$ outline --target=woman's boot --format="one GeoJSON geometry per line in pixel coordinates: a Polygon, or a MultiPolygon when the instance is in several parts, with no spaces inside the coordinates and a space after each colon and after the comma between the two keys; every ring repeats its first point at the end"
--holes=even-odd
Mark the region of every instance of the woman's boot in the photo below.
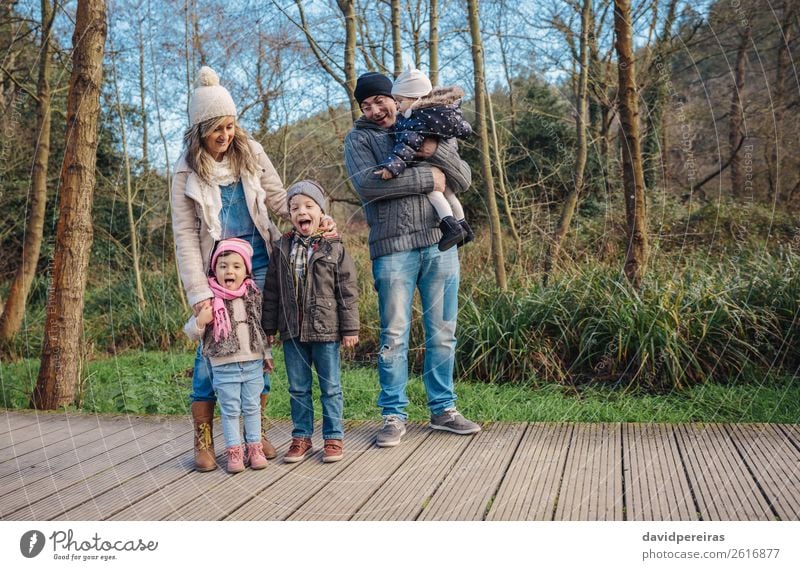
{"type": "Polygon", "coordinates": [[[267,434],[267,423],[264,414],[265,409],[268,397],[268,394],[260,394],[261,412],[261,442],[266,459],[272,459],[276,457],[277,453],[275,448],[268,439],[267,434]]]}
{"type": "Polygon", "coordinates": [[[194,450],[195,470],[202,472],[206,472],[216,469],[217,467],[213,445],[213,415],[215,402],[198,401],[191,404],[191,410],[194,427],[194,450]]]}

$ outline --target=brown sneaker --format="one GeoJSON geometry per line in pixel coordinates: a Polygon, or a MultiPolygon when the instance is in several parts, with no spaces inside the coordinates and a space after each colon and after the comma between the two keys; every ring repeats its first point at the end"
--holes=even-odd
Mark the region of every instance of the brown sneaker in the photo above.
{"type": "Polygon", "coordinates": [[[313,453],[312,442],[310,438],[299,438],[293,437],[291,443],[290,447],[284,458],[284,463],[296,463],[305,460],[307,456],[313,453]]]}
{"type": "Polygon", "coordinates": [[[342,440],[330,439],[326,439],[324,442],[324,448],[322,461],[326,463],[340,461],[343,457],[343,447],[342,440]]]}

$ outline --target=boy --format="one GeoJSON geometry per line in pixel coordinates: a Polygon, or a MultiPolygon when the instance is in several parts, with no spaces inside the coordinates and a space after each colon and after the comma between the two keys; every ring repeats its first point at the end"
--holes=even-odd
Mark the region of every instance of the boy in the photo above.
{"type": "Polygon", "coordinates": [[[276,331],[280,331],[289,383],[291,414],[293,423],[292,442],[284,458],[287,463],[301,462],[313,452],[311,438],[313,432],[312,365],[316,368],[320,386],[323,414],[324,462],[340,461],[343,456],[343,398],[340,379],[339,347],[352,348],[357,344],[359,327],[358,292],[355,267],[339,238],[323,238],[319,225],[327,206],[323,189],[316,182],[305,180],[292,185],[287,191],[287,201],[294,229],[275,242],[265,285],[262,323],[268,342],[274,343],[276,331]]]}

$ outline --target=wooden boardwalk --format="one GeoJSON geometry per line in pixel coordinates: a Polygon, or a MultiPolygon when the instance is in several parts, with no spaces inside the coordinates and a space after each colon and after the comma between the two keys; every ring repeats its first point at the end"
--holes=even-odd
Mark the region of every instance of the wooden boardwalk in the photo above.
{"type": "MultiPolygon", "coordinates": [[[[352,423],[347,426],[345,458],[339,463],[322,464],[319,451],[303,463],[288,465],[274,459],[267,469],[229,476],[221,469],[206,474],[192,471],[191,426],[188,418],[88,415],[0,410],[0,520],[559,520],[800,520],[800,426],[768,424],[488,424],[480,434],[464,437],[432,431],[422,424],[411,425],[400,446],[382,450],[373,445],[377,422],[352,423]]],[[[269,433],[280,454],[286,451],[290,437],[289,422],[275,422],[269,433]]],[[[222,438],[216,421],[217,452],[222,452],[222,438]]]]}

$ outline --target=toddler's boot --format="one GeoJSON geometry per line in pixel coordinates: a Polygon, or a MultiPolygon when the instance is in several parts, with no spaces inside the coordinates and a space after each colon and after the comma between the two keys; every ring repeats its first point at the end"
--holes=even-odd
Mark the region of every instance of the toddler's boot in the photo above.
{"type": "Polygon", "coordinates": [[[251,469],[258,470],[266,468],[268,464],[263,449],[261,442],[247,443],[247,452],[249,463],[251,469]]]}
{"type": "Polygon", "coordinates": [[[227,466],[226,468],[227,472],[232,474],[241,472],[245,470],[244,461],[244,449],[242,445],[234,445],[226,448],[227,462],[227,466]]]}
{"type": "Polygon", "coordinates": [[[441,251],[446,251],[464,240],[467,234],[458,221],[452,216],[446,216],[440,220],[439,228],[442,232],[442,237],[438,244],[438,249],[441,251]]]}
{"type": "Polygon", "coordinates": [[[458,222],[466,234],[463,240],[462,240],[457,244],[459,248],[460,247],[474,240],[475,236],[473,231],[465,219],[458,220],[458,222]]]}

